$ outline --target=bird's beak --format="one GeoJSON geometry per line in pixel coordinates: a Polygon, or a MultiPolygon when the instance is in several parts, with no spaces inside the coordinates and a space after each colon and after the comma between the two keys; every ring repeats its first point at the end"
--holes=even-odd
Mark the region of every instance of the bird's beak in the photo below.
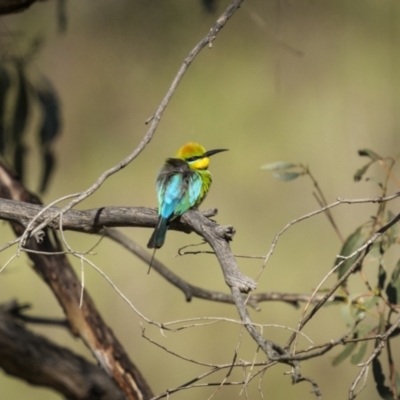
{"type": "Polygon", "coordinates": [[[226,151],[228,151],[228,149],[214,149],[216,150],[211,150],[207,151],[204,153],[204,157],[208,157],[215,154],[226,151]]]}

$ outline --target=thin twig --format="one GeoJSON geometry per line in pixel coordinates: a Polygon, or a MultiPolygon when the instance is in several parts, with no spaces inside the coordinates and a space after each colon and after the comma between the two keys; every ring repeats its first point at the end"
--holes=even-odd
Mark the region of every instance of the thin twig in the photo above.
{"type": "Polygon", "coordinates": [[[351,386],[350,386],[348,399],[351,400],[355,398],[359,394],[361,390],[356,393],[355,394],[355,390],[359,382],[363,376],[367,377],[369,366],[372,362],[380,353],[387,341],[390,336],[400,324],[400,315],[389,329],[384,333],[378,341],[379,342],[370,356],[365,362],[358,365],[358,366],[362,367],[353,382],[351,386]]]}
{"type": "Polygon", "coordinates": [[[87,190],[83,191],[73,200],[60,210],[57,215],[49,217],[33,229],[32,227],[36,219],[31,221],[32,225],[26,231],[23,236],[25,240],[28,235],[35,234],[46,226],[54,219],[60,217],[66,212],[87,198],[100,188],[103,183],[111,176],[127,166],[141,153],[153,137],[163,114],[184,75],[192,62],[202,49],[213,42],[219,32],[240,6],[244,0],[232,0],[228,6],[212,27],[209,32],[191,51],[182,64],[171,84],[166,94],[151,119],[151,123],[149,128],[142,140],[134,151],[116,165],[102,173],[98,179],[87,190]]]}

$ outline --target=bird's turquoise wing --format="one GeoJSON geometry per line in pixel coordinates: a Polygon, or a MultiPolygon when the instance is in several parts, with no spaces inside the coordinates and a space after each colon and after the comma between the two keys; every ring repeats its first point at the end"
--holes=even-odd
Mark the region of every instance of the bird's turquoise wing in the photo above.
{"type": "Polygon", "coordinates": [[[168,179],[162,181],[157,184],[157,190],[159,206],[159,214],[164,218],[170,218],[174,214],[177,207],[181,201],[184,194],[185,188],[184,181],[183,183],[182,175],[177,174],[172,176],[168,179]]]}
{"type": "Polygon", "coordinates": [[[211,174],[207,171],[202,173],[191,171],[188,174],[185,170],[185,173],[177,173],[173,175],[168,175],[157,181],[157,190],[159,206],[159,215],[164,218],[169,219],[181,215],[194,206],[199,205],[205,197],[211,183],[211,174]]]}
{"type": "Polygon", "coordinates": [[[181,215],[189,209],[198,203],[199,200],[202,196],[202,187],[203,185],[201,177],[196,173],[192,173],[188,181],[187,189],[183,195],[175,210],[175,215],[181,215]]]}

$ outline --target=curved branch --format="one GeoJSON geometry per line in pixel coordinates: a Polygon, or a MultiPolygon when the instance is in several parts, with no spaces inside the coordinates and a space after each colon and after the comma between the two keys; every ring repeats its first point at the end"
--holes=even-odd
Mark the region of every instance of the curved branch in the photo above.
{"type": "Polygon", "coordinates": [[[230,248],[229,243],[232,239],[235,232],[234,228],[231,226],[220,226],[213,221],[203,216],[199,211],[193,209],[186,212],[181,218],[181,220],[187,223],[197,234],[205,239],[213,249],[222,268],[227,285],[232,288],[236,287],[242,292],[246,293],[255,289],[257,285],[254,280],[244,275],[240,272],[235,258],[230,248]]]}
{"type": "MultiPolygon", "coordinates": [[[[232,304],[234,301],[232,295],[205,289],[193,285],[184,280],[169,269],[168,267],[154,257],[152,267],[156,271],[169,282],[183,292],[187,301],[191,301],[192,298],[198,298],[213,301],[232,304]]],[[[287,293],[277,292],[265,292],[253,294],[247,297],[247,304],[259,312],[259,302],[275,301],[284,302],[297,308],[300,302],[317,302],[321,300],[323,296],[319,294],[312,299],[310,294],[287,293]]],[[[138,257],[148,265],[152,259],[152,255],[145,249],[140,246],[120,231],[110,228],[106,228],[98,233],[121,245],[126,249],[138,257]]],[[[328,300],[331,302],[341,302],[345,301],[344,296],[333,296],[328,300]]],[[[206,215],[205,211],[202,215],[206,215]]]]}
{"type": "MultiPolygon", "coordinates": [[[[220,292],[204,289],[190,284],[171,271],[161,262],[154,258],[153,261],[152,268],[173,285],[181,290],[185,295],[186,301],[190,301],[194,297],[200,298],[208,300],[226,303],[234,303],[231,295],[220,292]]],[[[151,254],[122,233],[114,229],[105,228],[101,233],[106,237],[111,239],[133,253],[147,264],[151,262],[152,258],[151,254]]],[[[257,304],[253,302],[251,305],[255,308],[257,308],[257,304]]]]}

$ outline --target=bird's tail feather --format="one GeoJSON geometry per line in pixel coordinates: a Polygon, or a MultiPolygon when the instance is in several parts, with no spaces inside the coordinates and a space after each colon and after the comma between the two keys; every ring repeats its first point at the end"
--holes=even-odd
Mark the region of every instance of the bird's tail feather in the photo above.
{"type": "Polygon", "coordinates": [[[161,247],[164,243],[166,234],[168,227],[168,219],[161,217],[160,216],[158,223],[151,236],[147,245],[148,248],[154,248],[156,249],[161,247]]]}
{"type": "Polygon", "coordinates": [[[157,249],[155,247],[154,249],[151,260],[149,266],[148,271],[147,273],[149,274],[152,267],[155,255],[155,253],[157,249]]]}

